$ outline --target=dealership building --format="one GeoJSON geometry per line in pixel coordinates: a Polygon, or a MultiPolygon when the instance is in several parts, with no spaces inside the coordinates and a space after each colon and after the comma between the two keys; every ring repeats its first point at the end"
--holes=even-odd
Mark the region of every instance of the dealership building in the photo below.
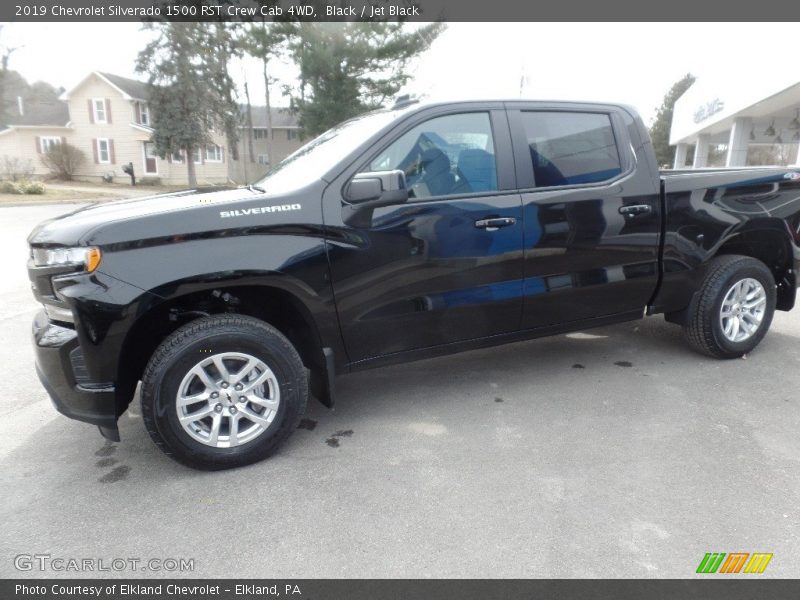
{"type": "Polygon", "coordinates": [[[788,73],[782,76],[748,77],[745,85],[742,79],[731,78],[720,82],[699,78],[675,104],[669,142],[676,147],[674,168],[730,167],[757,165],[800,165],[800,82],[797,75],[788,73]]]}

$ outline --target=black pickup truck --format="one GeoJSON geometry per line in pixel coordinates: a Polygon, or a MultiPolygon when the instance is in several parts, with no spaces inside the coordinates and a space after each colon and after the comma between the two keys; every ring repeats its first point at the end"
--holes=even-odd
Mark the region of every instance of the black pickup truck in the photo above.
{"type": "Polygon", "coordinates": [[[29,273],[36,299],[44,305],[32,326],[38,374],[60,413],[96,425],[107,439],[119,440],[117,420],[134,397],[139,381],[143,420],[155,443],[171,457],[194,468],[219,469],[251,463],[269,456],[297,426],[310,394],[332,407],[335,377],[355,370],[626,321],[658,313],[683,327],[691,347],[717,358],[737,358],[754,349],[768,331],[775,309],[790,310],[794,306],[800,260],[800,168],[746,168],[659,172],[646,128],[633,109],[617,105],[513,100],[404,104],[347,121],[309,142],[254,185],[236,189],[182,192],[91,206],[41,224],[30,235],[29,273]]]}

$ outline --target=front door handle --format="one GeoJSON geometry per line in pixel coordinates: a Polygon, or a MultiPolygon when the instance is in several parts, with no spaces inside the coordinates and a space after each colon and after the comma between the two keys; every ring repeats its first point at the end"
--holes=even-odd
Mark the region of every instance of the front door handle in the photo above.
{"type": "Polygon", "coordinates": [[[628,218],[633,218],[633,217],[649,213],[652,211],[652,207],[649,205],[631,205],[627,206],[623,206],[619,208],[619,213],[623,215],[628,218]]]}
{"type": "Polygon", "coordinates": [[[488,230],[489,231],[495,231],[500,228],[510,226],[516,224],[516,218],[510,217],[503,218],[488,218],[475,221],[475,227],[488,230]]]}

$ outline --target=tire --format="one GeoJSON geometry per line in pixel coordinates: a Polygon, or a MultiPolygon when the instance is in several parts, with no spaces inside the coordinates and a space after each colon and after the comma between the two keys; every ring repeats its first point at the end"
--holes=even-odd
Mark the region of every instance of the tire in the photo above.
{"type": "Polygon", "coordinates": [[[684,327],[684,333],[691,347],[699,352],[712,357],[726,359],[739,358],[753,350],[761,341],[769,329],[774,313],[776,301],[776,288],[773,275],[763,262],[749,257],[734,255],[725,255],[714,259],[708,264],[703,281],[689,308],[687,323],[684,327]]]}
{"type": "Polygon", "coordinates": [[[262,460],[274,453],[296,428],[306,408],[308,393],[307,373],[298,353],[286,337],[273,327],[255,318],[237,315],[221,315],[197,319],[178,329],[162,342],[148,362],[142,379],[141,404],[144,423],[155,444],[166,454],[181,464],[201,470],[218,470],[242,466],[262,460]]]}

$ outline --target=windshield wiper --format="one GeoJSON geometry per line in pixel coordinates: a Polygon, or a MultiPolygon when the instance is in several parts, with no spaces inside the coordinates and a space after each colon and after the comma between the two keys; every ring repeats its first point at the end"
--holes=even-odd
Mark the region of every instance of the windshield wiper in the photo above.
{"type": "Polygon", "coordinates": [[[246,188],[250,191],[255,191],[261,193],[266,193],[266,191],[264,188],[257,186],[253,184],[248,184],[246,188]]]}

